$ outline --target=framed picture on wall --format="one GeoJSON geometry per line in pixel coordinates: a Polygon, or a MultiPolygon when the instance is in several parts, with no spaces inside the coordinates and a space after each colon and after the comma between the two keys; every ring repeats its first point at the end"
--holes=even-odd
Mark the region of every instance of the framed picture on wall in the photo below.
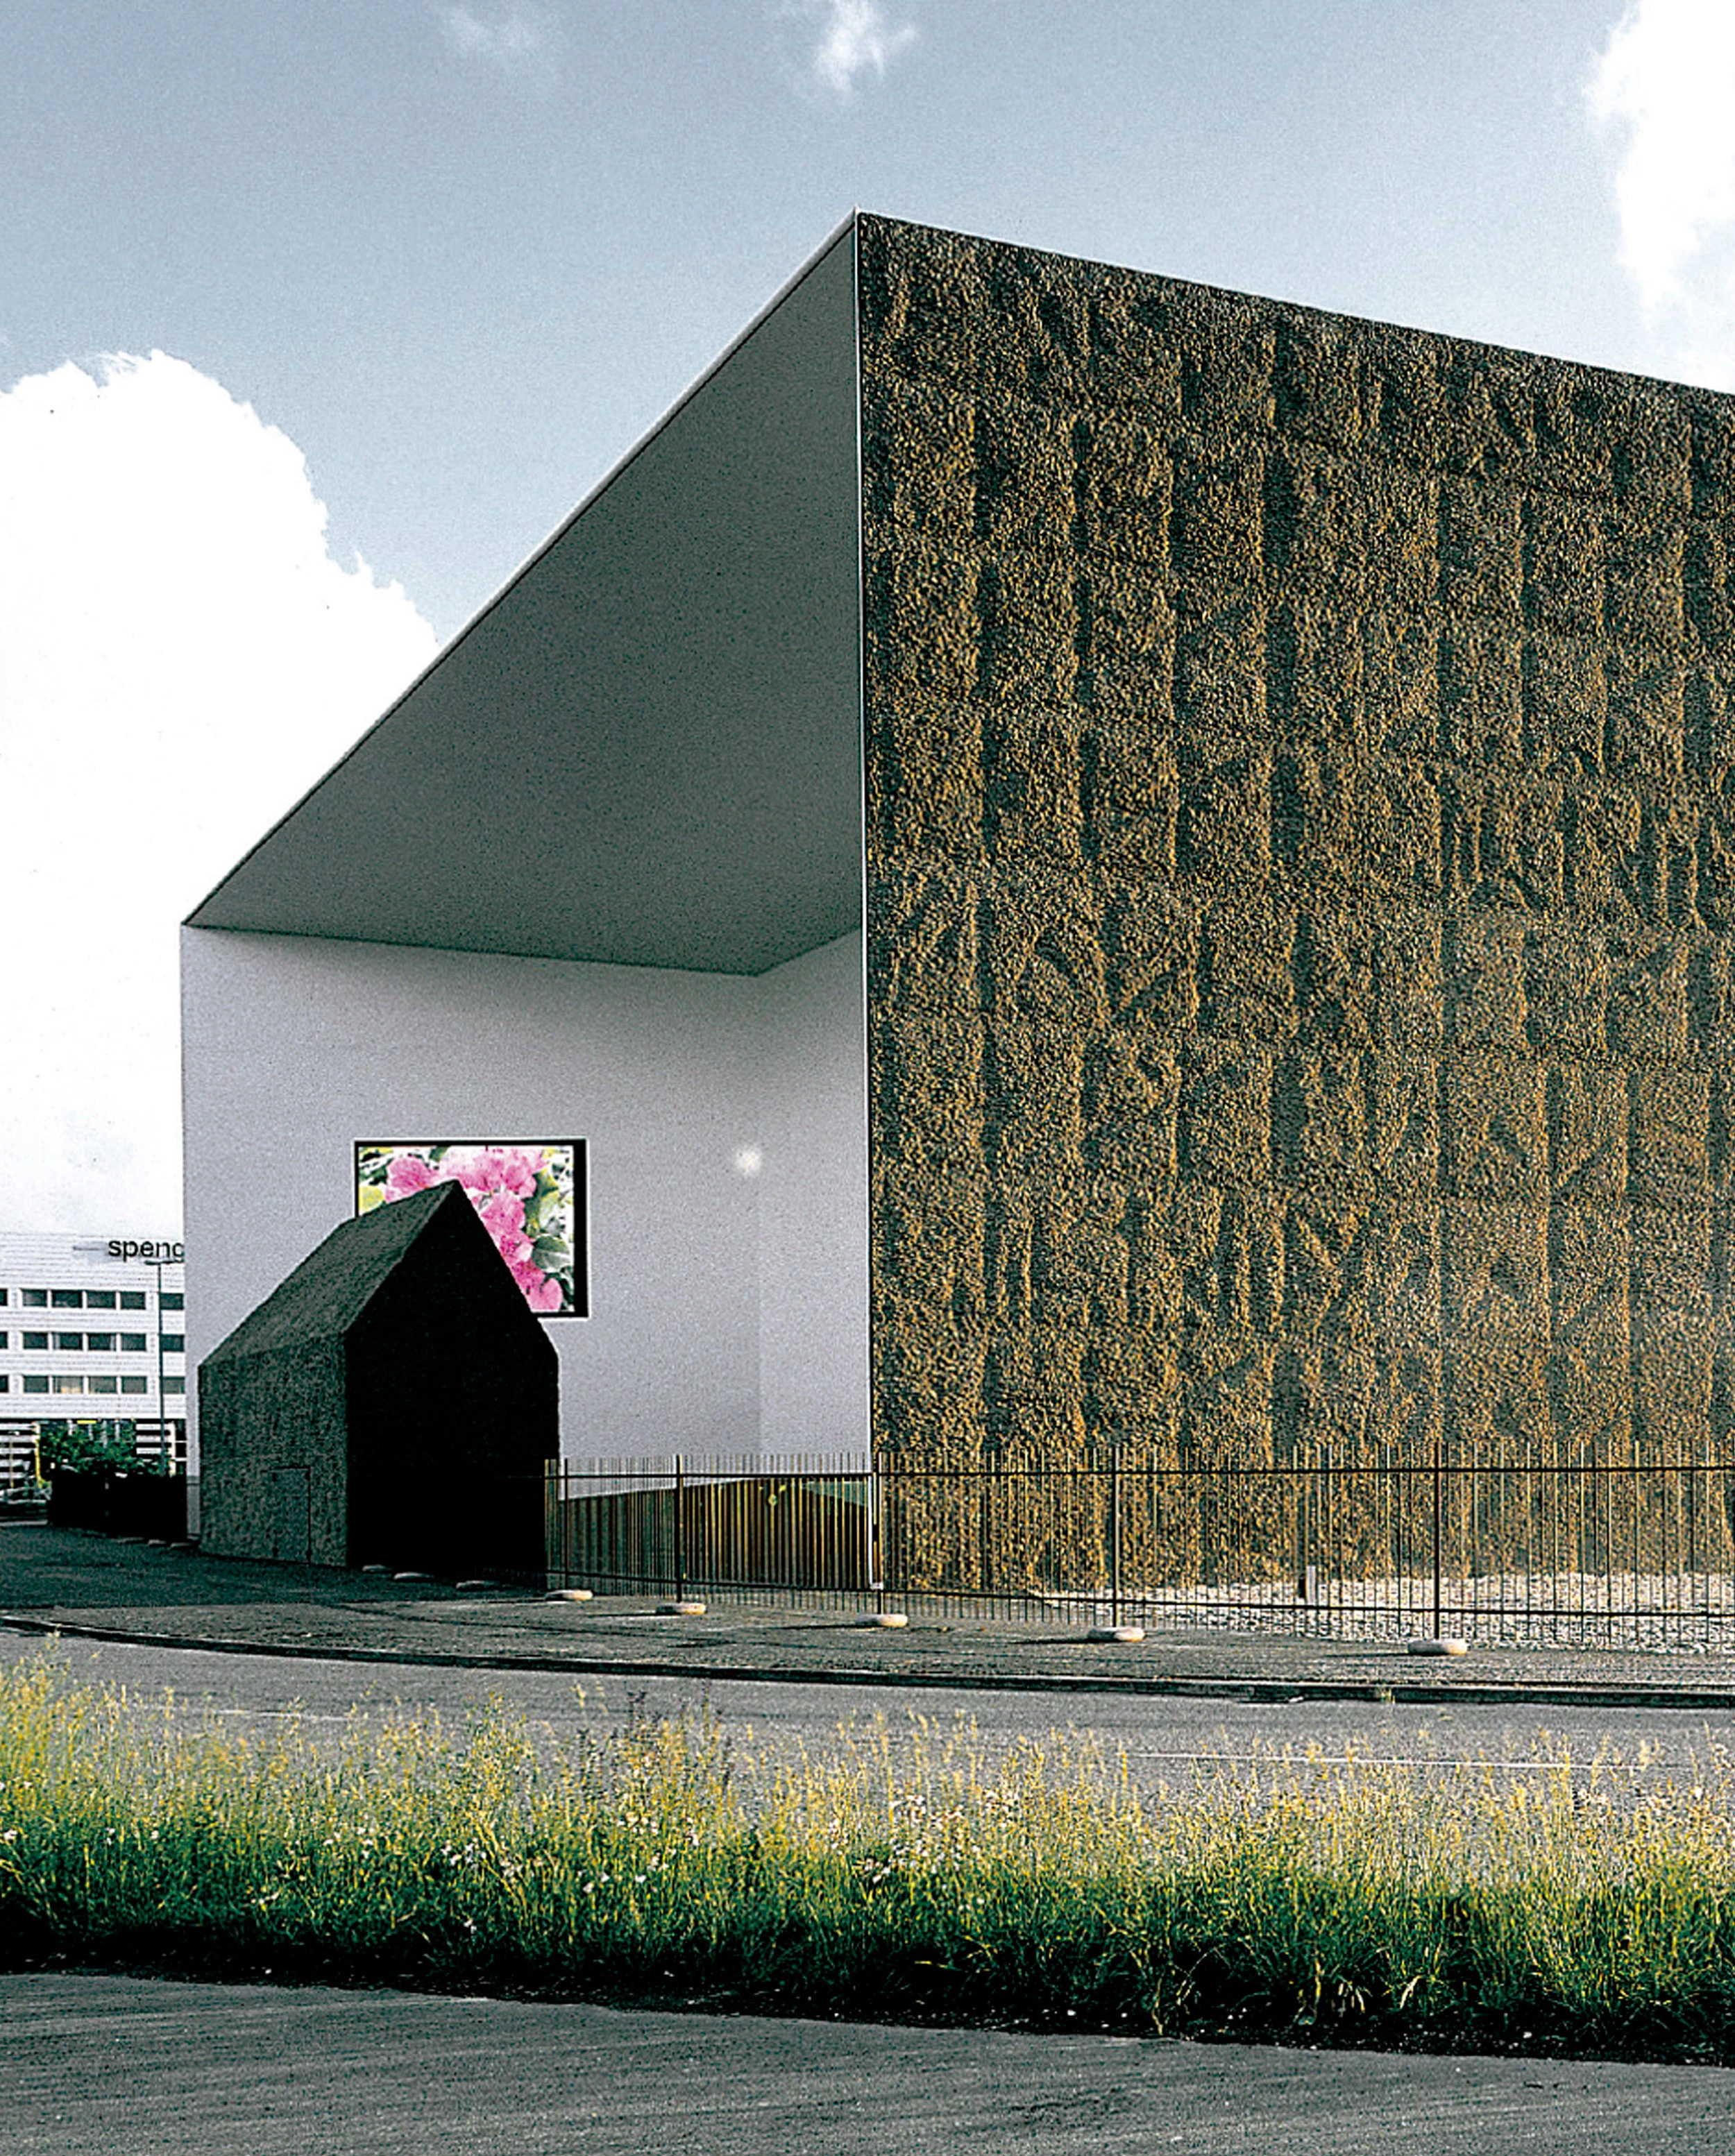
{"type": "Polygon", "coordinates": [[[590,1312],[588,1249],[588,1144],[583,1141],[443,1140],[357,1141],[354,1148],[357,1214],[445,1181],[463,1186],[534,1312],[545,1317],[588,1317],[590,1312]]]}

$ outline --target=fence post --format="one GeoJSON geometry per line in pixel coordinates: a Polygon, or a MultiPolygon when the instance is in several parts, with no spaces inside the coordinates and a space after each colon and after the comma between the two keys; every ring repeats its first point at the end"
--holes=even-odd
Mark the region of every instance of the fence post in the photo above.
{"type": "Polygon", "coordinates": [[[1120,1624],[1122,1611],[1122,1531],[1119,1455],[1117,1446],[1111,1454],[1111,1624],[1117,1628],[1120,1624]]]}
{"type": "Polygon", "coordinates": [[[560,1462],[557,1458],[545,1460],[543,1483],[544,1495],[544,1563],[545,1586],[555,1584],[552,1576],[557,1570],[560,1572],[559,1585],[567,1584],[563,1537],[560,1532],[563,1519],[559,1482],[560,1462]]]}
{"type": "Polygon", "coordinates": [[[683,1456],[677,1454],[675,1457],[675,1513],[674,1532],[675,1598],[678,1601],[685,1599],[684,1495],[683,1456]]]}
{"type": "Polygon", "coordinates": [[[1436,1429],[1433,1442],[1433,1503],[1432,1549],[1434,1635],[1436,1640],[1442,1636],[1441,1592],[1441,1552],[1443,1486],[1440,1432],[1436,1429]]]}
{"type": "Polygon", "coordinates": [[[870,1460],[867,1527],[868,1543],[868,1585],[877,1595],[876,1609],[881,1614],[885,1612],[886,1590],[881,1465],[879,1455],[872,1455],[870,1460]]]}

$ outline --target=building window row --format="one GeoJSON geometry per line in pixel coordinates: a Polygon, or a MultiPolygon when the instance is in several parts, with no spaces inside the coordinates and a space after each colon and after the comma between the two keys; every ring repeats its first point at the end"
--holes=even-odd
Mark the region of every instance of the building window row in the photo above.
{"type": "MultiPolygon", "coordinates": [[[[149,1296],[144,1290],[90,1290],[23,1288],[18,1291],[19,1306],[25,1308],[142,1311],[149,1307],[149,1296]]],[[[162,1311],[182,1311],[185,1306],[184,1293],[164,1290],[157,1299],[162,1311]]],[[[0,1306],[8,1306],[8,1291],[0,1287],[0,1306]]]]}
{"type": "MultiPolygon", "coordinates": [[[[54,1375],[25,1373],[21,1379],[21,1390],[27,1394],[147,1394],[151,1381],[143,1375],[54,1375]]],[[[165,1396],[186,1394],[185,1377],[167,1376],[162,1387],[165,1396]]],[[[0,1390],[8,1389],[5,1378],[0,1375],[0,1390]]]]}
{"type": "MultiPolygon", "coordinates": [[[[144,1333],[43,1332],[26,1330],[18,1334],[20,1348],[25,1351],[60,1351],[104,1353],[136,1353],[150,1352],[151,1337],[144,1333]]],[[[161,1336],[161,1351],[168,1353],[184,1353],[185,1335],[179,1333],[165,1333],[161,1336]]],[[[8,1347],[8,1335],[0,1332],[0,1350],[8,1347]]]]}

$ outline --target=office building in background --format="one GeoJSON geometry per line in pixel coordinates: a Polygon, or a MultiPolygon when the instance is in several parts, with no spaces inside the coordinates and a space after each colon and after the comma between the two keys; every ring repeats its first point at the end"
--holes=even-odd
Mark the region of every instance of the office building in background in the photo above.
{"type": "Polygon", "coordinates": [[[50,1235],[0,1231],[0,1481],[16,1481],[28,1467],[41,1423],[49,1420],[123,1420],[132,1424],[141,1454],[153,1458],[167,1446],[177,1461],[184,1460],[186,1431],[184,1251],[181,1241],[121,1235],[50,1235]]]}

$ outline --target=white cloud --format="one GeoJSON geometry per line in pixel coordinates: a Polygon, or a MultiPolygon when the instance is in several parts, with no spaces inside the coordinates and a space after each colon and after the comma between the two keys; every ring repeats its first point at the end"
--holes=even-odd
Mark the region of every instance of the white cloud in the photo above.
{"type": "Polygon", "coordinates": [[[546,8],[517,4],[498,16],[485,17],[462,5],[450,5],[441,9],[442,32],[449,49],[463,57],[480,59],[496,65],[506,74],[545,86],[552,80],[557,34],[556,21],[546,8]]]}
{"type": "Polygon", "coordinates": [[[123,1215],[173,1227],[179,1219],[177,922],[430,660],[437,639],[400,588],[331,557],[325,516],[296,446],[187,363],[156,353],[30,377],[0,397],[0,932],[6,955],[6,1056],[0,1060],[0,1224],[93,1229],[123,1215]]]}
{"type": "Polygon", "coordinates": [[[1586,90],[1590,118],[1617,146],[1615,189],[1621,235],[1620,259],[1660,336],[1681,363],[1704,378],[1735,377],[1735,11],[1726,0],[1634,0],[1608,36],[1586,90]]]}
{"type": "Polygon", "coordinates": [[[860,80],[870,73],[875,80],[883,80],[891,60],[916,41],[918,33],[911,24],[891,25],[878,0],[796,0],[786,11],[809,24],[819,33],[808,58],[812,80],[840,100],[851,98],[860,80]]]}

